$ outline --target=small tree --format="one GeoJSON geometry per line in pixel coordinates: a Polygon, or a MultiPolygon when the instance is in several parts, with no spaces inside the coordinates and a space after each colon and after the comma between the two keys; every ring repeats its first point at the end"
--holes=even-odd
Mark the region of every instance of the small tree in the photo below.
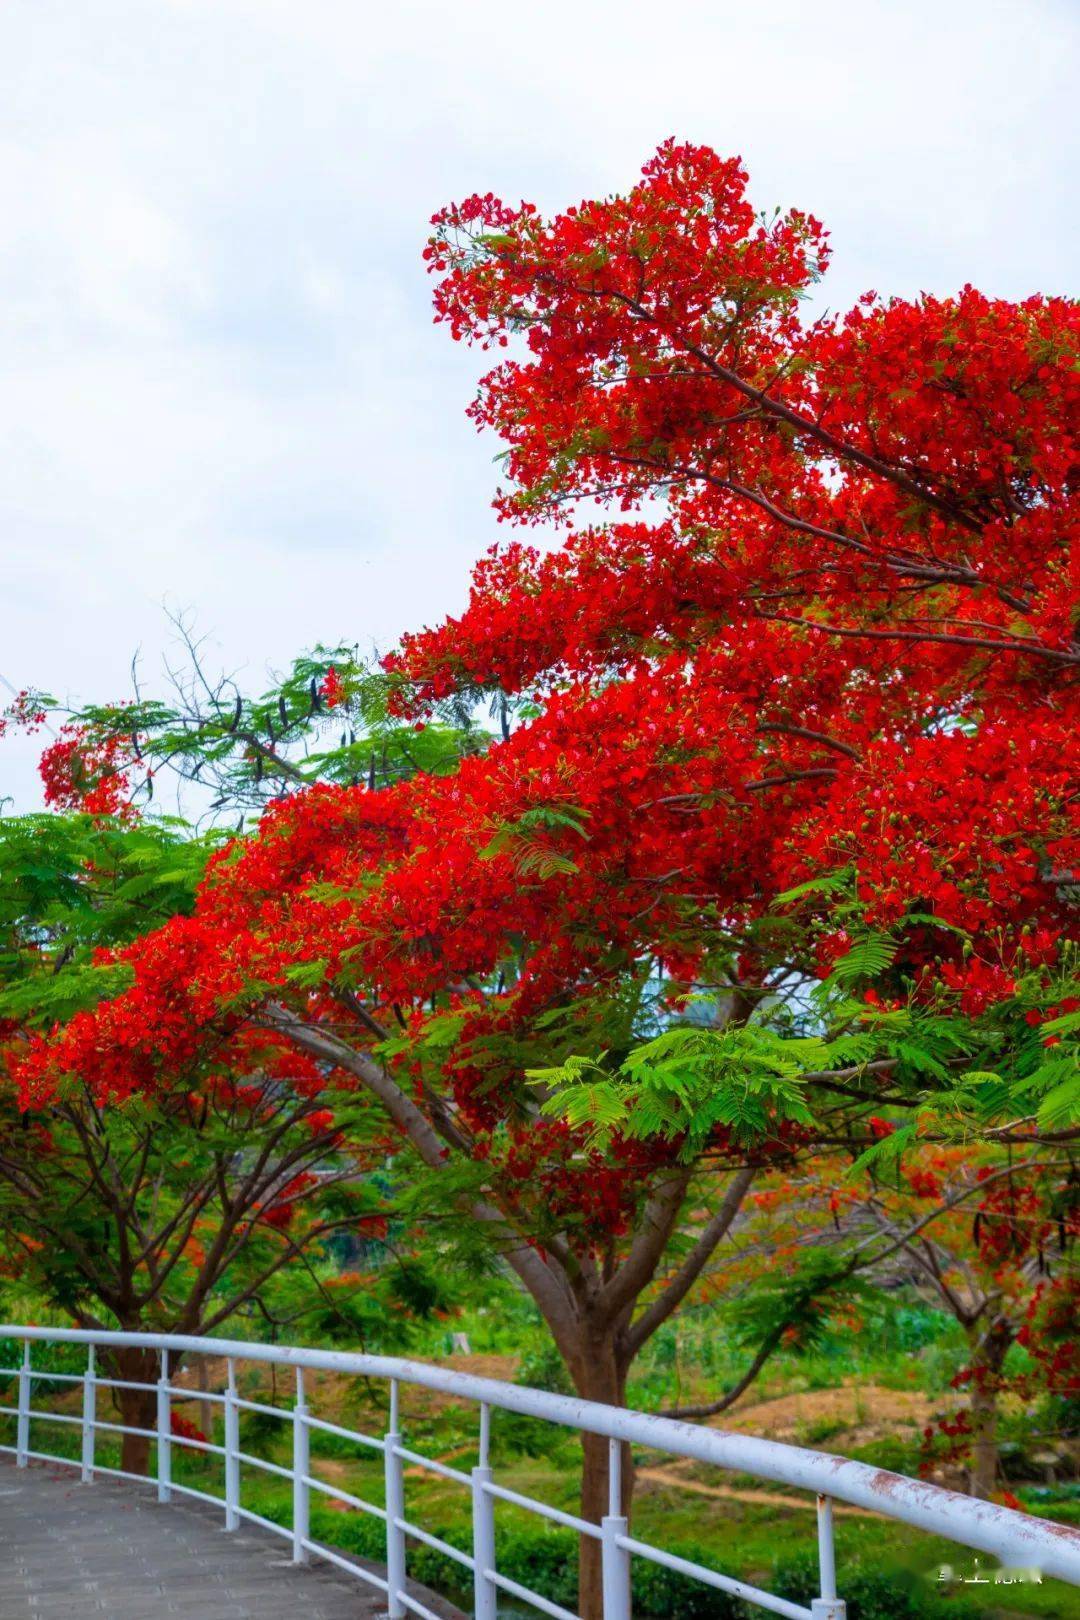
{"type": "Polygon", "coordinates": [[[1080,1234],[1080,1182],[1067,1156],[1056,1164],[1029,1158],[1011,1164],[1003,1154],[960,1146],[920,1149],[906,1156],[891,1185],[883,1180],[862,1207],[871,1222],[889,1239],[885,1252],[891,1270],[902,1264],[906,1278],[919,1294],[952,1316],[963,1331],[968,1357],[952,1384],[968,1396],[961,1419],[947,1418],[940,1429],[953,1440],[952,1454],[967,1457],[969,1489],[973,1496],[989,1499],[999,1487],[998,1431],[1000,1396],[1011,1388],[1031,1394],[1040,1384],[1052,1392],[1067,1392],[1067,1385],[1051,1367],[1043,1318],[1051,1313],[1058,1342],[1077,1339],[1075,1238],[1080,1234]],[[1036,1374],[1007,1375],[1006,1358],[1018,1340],[1032,1349],[1036,1374]]]}
{"type": "MultiPolygon", "coordinates": [[[[350,1291],[326,1286],[318,1264],[330,1235],[345,1229],[375,1237],[386,1232],[386,1200],[370,1174],[385,1150],[371,1140],[369,1113],[350,1084],[269,1034],[225,1033],[151,1092],[119,1060],[113,1093],[96,1097],[75,1070],[46,1102],[31,1097],[7,1080],[0,1082],[0,1252],[8,1281],[87,1327],[209,1334],[241,1310],[258,1311],[271,1332],[314,1315],[356,1334],[379,1290],[369,1279],[350,1291]]],[[[183,914],[209,847],[174,828],[142,826],[93,815],[0,820],[0,924],[4,937],[0,1016],[8,1056],[16,1062],[35,1031],[66,1014],[71,1033],[92,1036],[93,1017],[77,1009],[129,978],[122,954],[100,959],[154,915],[183,914]]],[[[152,1428],[153,1393],[120,1389],[117,1399],[127,1425],[152,1428]]],[[[124,1381],[152,1382],[151,1358],[137,1350],[119,1350],[112,1357],[124,1381]]],[[[143,1472],[149,1447],[144,1435],[124,1437],[123,1467],[143,1472]]]]}
{"type": "Polygon", "coordinates": [[[988,1499],[998,1488],[999,1458],[997,1434],[1001,1394],[1008,1391],[1033,1399],[1040,1394],[1073,1395],[1080,1387],[1075,1350],[1078,1334],[1075,1240],[1080,1230],[1080,1184],[1070,1149],[1030,1142],[1025,1155],[967,1141],[912,1143],[908,1128],[875,1116],[870,1122],[873,1139],[853,1168],[848,1154],[822,1153],[806,1163],[798,1176],[772,1176],[752,1198],[769,1212],[774,1237],[786,1234],[784,1267],[750,1294],[746,1314],[760,1325],[769,1313],[775,1292],[789,1293],[799,1280],[818,1286],[808,1296],[812,1326],[841,1304],[844,1289],[869,1298],[874,1290],[911,1292],[952,1317],[962,1330],[968,1354],[951,1385],[968,1396],[965,1406],[925,1431],[927,1472],[942,1458],[967,1462],[970,1493],[988,1499]],[[1006,1371],[1006,1361],[1015,1343],[1027,1350],[1027,1366],[1006,1371]]]}

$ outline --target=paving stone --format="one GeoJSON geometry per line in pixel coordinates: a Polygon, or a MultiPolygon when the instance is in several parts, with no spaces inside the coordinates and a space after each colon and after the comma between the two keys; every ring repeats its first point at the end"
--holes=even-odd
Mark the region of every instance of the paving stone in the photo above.
{"type": "MultiPolygon", "coordinates": [[[[207,1504],[182,1499],[159,1505],[152,1489],[101,1478],[86,1487],[70,1471],[40,1463],[19,1470],[7,1459],[0,1459],[0,1620],[218,1620],[375,1620],[386,1613],[385,1597],[323,1562],[298,1568],[282,1556],[282,1538],[247,1527],[243,1532],[223,1533],[220,1513],[207,1504]]],[[[448,1620],[464,1620],[451,1606],[411,1582],[415,1596],[448,1620]]]]}

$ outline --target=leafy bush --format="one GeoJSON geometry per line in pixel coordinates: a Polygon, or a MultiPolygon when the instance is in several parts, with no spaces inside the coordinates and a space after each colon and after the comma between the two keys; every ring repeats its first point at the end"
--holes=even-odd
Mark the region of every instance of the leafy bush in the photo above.
{"type": "MultiPolygon", "coordinates": [[[[535,1457],[549,1457],[554,1447],[561,1450],[564,1443],[573,1439],[569,1431],[560,1431],[544,1420],[496,1409],[492,1416],[492,1450],[496,1459],[514,1454],[535,1457]]],[[[514,1382],[519,1385],[557,1394],[573,1394],[573,1386],[561,1357],[553,1344],[548,1340],[527,1350],[520,1362],[514,1382]]]]}
{"type": "MultiPolygon", "coordinates": [[[[844,1563],[838,1584],[847,1603],[848,1620],[921,1620],[930,1614],[928,1589],[915,1571],[900,1566],[866,1565],[854,1559],[844,1563]]],[[[771,1586],[774,1593],[795,1602],[809,1604],[820,1592],[817,1552],[809,1548],[777,1564],[771,1586]]],[[[933,1609],[934,1620],[944,1620],[944,1613],[939,1602],[933,1609]]]]}
{"type": "MultiPolygon", "coordinates": [[[[738,1599],[698,1581],[636,1557],[631,1566],[632,1605],[634,1614],[666,1620],[749,1620],[750,1613],[761,1614],[761,1610],[750,1611],[738,1599]]],[[[681,1543],[674,1551],[687,1560],[710,1566],[710,1556],[703,1547],[681,1543]]]]}
{"type": "MultiPolygon", "coordinates": [[[[280,1441],[283,1435],[292,1432],[289,1417],[291,1408],[283,1405],[280,1417],[273,1416],[269,1411],[243,1412],[241,1422],[245,1443],[242,1449],[262,1453],[267,1443],[272,1444],[280,1441]]],[[[267,1404],[265,1393],[253,1396],[267,1404]]],[[[216,1414],[217,1403],[213,1403],[216,1414]]]]}
{"type": "Polygon", "coordinates": [[[571,1395],[574,1391],[570,1377],[562,1357],[549,1338],[528,1349],[522,1357],[514,1380],[516,1384],[552,1393],[571,1395]]]}
{"type": "MultiPolygon", "coordinates": [[[[60,1343],[34,1342],[31,1347],[31,1363],[36,1372],[45,1371],[81,1376],[87,1369],[87,1348],[77,1343],[60,1343]]],[[[0,1342],[0,1367],[17,1370],[23,1362],[23,1341],[3,1338],[0,1342]]],[[[39,1405],[43,1397],[64,1393],[71,1386],[60,1380],[46,1380],[34,1378],[32,1405],[39,1405]]],[[[3,1375],[0,1379],[0,1390],[13,1391],[15,1386],[14,1379],[3,1375]]]]}
{"type": "MultiPolygon", "coordinates": [[[[356,1513],[334,1514],[315,1508],[313,1503],[311,1517],[312,1537],[343,1552],[383,1563],[386,1555],[385,1529],[380,1521],[369,1515],[356,1513]]],[[[416,1559],[410,1548],[409,1566],[411,1573],[416,1574],[416,1559]]],[[[443,1561],[449,1571],[458,1569],[452,1561],[444,1558],[443,1561]]],[[[290,1522],[287,1508],[284,1522],[290,1522]]]]}
{"type": "Polygon", "coordinates": [[[316,1457],[352,1461],[371,1455],[369,1449],[357,1441],[312,1427],[310,1431],[310,1444],[311,1454],[316,1457]]]}
{"type": "MultiPolygon", "coordinates": [[[[577,1606],[578,1538],[574,1532],[554,1527],[545,1531],[500,1531],[497,1547],[498,1569],[503,1575],[569,1609],[577,1606]]],[[[696,1581],[638,1558],[632,1562],[633,1612],[643,1620],[745,1620],[746,1611],[739,1602],[696,1581]]],[[[324,1512],[313,1514],[313,1535],[344,1552],[381,1562],[385,1559],[384,1529],[378,1521],[358,1515],[332,1516],[324,1512]]],[[[460,1601],[468,1602],[469,1576],[460,1565],[439,1550],[410,1542],[407,1565],[412,1579],[460,1601]]],[[[685,1558],[707,1564],[708,1554],[696,1545],[680,1545],[676,1550],[685,1558]]],[[[471,1553],[471,1545],[459,1532],[439,1532],[448,1543],[471,1553]]],[[[866,1620],[878,1620],[873,1612],[866,1620]]]]}
{"type": "Polygon", "coordinates": [[[501,1573],[565,1607],[575,1608],[577,1599],[578,1537],[572,1532],[557,1528],[536,1531],[508,1531],[499,1534],[497,1541],[497,1564],[501,1573]]]}

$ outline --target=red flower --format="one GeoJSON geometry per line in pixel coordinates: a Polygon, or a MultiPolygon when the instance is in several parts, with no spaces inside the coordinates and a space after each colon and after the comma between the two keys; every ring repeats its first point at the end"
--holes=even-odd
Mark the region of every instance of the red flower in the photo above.
{"type": "Polygon", "coordinates": [[[170,1412],[170,1424],[171,1432],[175,1437],[204,1444],[208,1444],[208,1438],[196,1425],[173,1408],[170,1412]]]}
{"type": "Polygon", "coordinates": [[[337,672],[336,667],[331,664],[318,689],[321,696],[328,708],[332,709],[346,700],[347,695],[345,686],[337,672]]]}

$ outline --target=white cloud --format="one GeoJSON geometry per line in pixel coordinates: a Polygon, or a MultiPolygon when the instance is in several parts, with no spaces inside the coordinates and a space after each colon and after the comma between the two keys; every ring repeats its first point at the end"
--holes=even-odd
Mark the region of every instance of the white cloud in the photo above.
{"type": "MultiPolygon", "coordinates": [[[[0,11],[0,49],[8,72],[0,119],[0,546],[5,564],[0,669],[9,679],[90,697],[123,693],[136,644],[151,667],[167,635],[160,602],[194,606],[228,665],[262,670],[318,637],[390,641],[406,626],[434,619],[463,600],[469,564],[493,538],[491,453],[463,418],[477,362],[433,328],[419,252],[433,208],[476,187],[553,206],[627,183],[658,142],[670,133],[743,154],[760,204],[799,202],[831,226],[836,255],[825,293],[835,307],[865,288],[950,290],[967,279],[1003,295],[1069,290],[1076,264],[1074,95],[1080,18],[1069,0],[824,0],[682,1],[640,17],[615,0],[369,4],[340,0],[19,0],[0,11]]],[[[36,795],[28,750],[4,745],[0,787],[28,805],[36,795]]]]}

